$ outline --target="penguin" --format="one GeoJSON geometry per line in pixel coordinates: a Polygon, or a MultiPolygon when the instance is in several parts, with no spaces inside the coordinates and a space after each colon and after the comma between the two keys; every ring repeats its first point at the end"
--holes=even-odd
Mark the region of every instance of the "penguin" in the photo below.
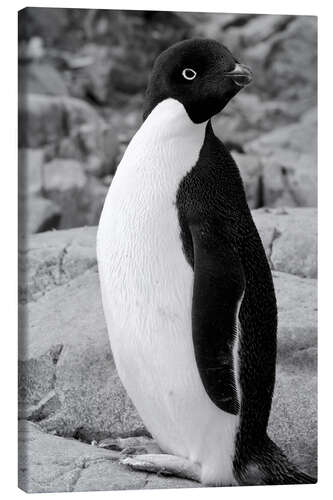
{"type": "Polygon", "coordinates": [[[145,97],[143,123],[129,144],[118,167],[104,203],[97,234],[97,254],[102,300],[113,357],[122,383],[161,452],[124,458],[121,462],[139,470],[162,471],[193,479],[210,486],[311,483],[316,480],[297,469],[269,437],[267,431],[275,380],[277,336],[277,306],[271,273],[264,249],[248,207],[242,180],[237,165],[225,146],[214,134],[211,118],[222,111],[231,99],[252,80],[251,70],[237,60],[225,46],[215,40],[200,38],[179,42],[160,54],[153,67],[145,97]]]}

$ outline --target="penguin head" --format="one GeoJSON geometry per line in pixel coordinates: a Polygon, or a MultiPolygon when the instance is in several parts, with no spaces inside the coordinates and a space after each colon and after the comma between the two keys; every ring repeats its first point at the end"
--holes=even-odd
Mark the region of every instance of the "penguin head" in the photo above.
{"type": "Polygon", "coordinates": [[[252,76],[250,69],[236,60],[227,48],[217,41],[210,39],[189,39],[173,45],[159,55],[154,64],[146,94],[144,113],[144,120],[159,102],[171,97],[182,103],[190,119],[195,123],[201,123],[206,121],[223,109],[234,95],[238,93],[243,87],[251,82],[252,76]]]}

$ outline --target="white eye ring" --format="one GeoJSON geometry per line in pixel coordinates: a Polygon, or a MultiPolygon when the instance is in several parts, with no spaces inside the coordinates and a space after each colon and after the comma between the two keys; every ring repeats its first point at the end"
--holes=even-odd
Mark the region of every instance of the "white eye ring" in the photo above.
{"type": "Polygon", "coordinates": [[[182,72],[182,76],[186,79],[189,80],[193,80],[196,76],[197,74],[193,69],[189,68],[185,68],[182,72]]]}

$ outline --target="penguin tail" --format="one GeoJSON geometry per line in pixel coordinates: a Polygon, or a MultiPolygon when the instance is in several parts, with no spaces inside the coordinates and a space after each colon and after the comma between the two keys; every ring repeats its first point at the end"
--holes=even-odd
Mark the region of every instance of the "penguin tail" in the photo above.
{"type": "Polygon", "coordinates": [[[301,471],[293,464],[289,460],[279,447],[272,441],[268,437],[268,439],[264,447],[259,454],[255,456],[253,461],[247,466],[241,475],[241,484],[254,485],[281,485],[304,484],[315,484],[317,479],[301,471]]]}

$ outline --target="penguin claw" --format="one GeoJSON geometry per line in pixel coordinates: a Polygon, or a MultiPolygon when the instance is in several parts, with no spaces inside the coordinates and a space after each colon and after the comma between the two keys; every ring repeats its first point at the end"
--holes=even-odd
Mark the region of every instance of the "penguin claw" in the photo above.
{"type": "Polygon", "coordinates": [[[124,456],[141,454],[150,453],[161,453],[160,449],[153,439],[142,436],[137,437],[121,438],[109,438],[105,439],[97,444],[98,447],[106,449],[116,450],[121,452],[119,456],[124,456]]]}
{"type": "Polygon", "coordinates": [[[200,482],[200,469],[198,465],[192,463],[188,460],[174,455],[162,454],[145,454],[141,455],[129,456],[125,458],[120,458],[119,462],[136,470],[154,473],[161,475],[168,475],[175,476],[200,482]]]}

